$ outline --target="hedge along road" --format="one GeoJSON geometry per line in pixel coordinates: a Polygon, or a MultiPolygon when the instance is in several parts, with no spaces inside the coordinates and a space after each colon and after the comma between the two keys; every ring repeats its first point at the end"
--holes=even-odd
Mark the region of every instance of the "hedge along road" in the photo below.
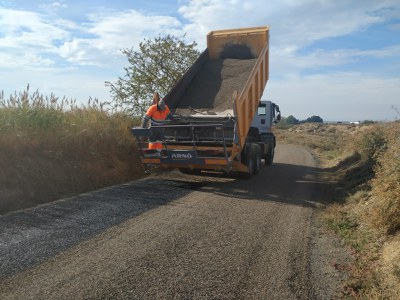
{"type": "Polygon", "coordinates": [[[302,147],[290,145],[278,145],[275,162],[272,167],[264,167],[259,174],[248,180],[183,175],[175,171],[138,181],[101,190],[0,217],[0,295],[1,299],[174,299],[329,299],[338,291],[339,278],[330,264],[335,246],[315,226],[315,206],[318,201],[315,178],[316,165],[312,155],[302,147]]]}

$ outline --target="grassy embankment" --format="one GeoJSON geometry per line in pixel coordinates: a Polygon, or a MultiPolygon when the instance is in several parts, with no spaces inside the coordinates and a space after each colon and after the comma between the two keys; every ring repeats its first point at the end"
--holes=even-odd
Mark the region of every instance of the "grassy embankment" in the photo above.
{"type": "Polygon", "coordinates": [[[77,106],[75,101],[57,97],[53,95],[46,97],[37,92],[29,94],[29,88],[25,91],[11,96],[7,99],[0,92],[0,214],[17,209],[27,207],[111,185],[129,181],[143,176],[143,171],[138,158],[135,142],[130,133],[130,127],[134,124],[134,120],[123,114],[106,112],[98,101],[89,99],[88,104],[77,106]]]}
{"type": "Polygon", "coordinates": [[[391,123],[358,126],[342,125],[302,125],[280,132],[281,140],[287,142],[301,144],[313,149],[320,162],[321,169],[319,173],[321,184],[322,195],[327,205],[320,215],[326,226],[338,234],[348,246],[354,257],[354,261],[345,266],[336,266],[348,272],[350,278],[344,288],[344,298],[376,299],[397,299],[400,294],[400,121],[391,123]]]}

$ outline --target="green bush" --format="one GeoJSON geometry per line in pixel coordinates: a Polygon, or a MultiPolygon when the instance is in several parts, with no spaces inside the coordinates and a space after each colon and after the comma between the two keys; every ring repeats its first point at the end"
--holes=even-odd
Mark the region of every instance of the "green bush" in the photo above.
{"type": "Polygon", "coordinates": [[[362,135],[358,143],[358,150],[361,155],[365,158],[371,161],[375,162],[379,154],[384,150],[386,146],[386,142],[384,133],[381,127],[375,126],[362,135]]]}

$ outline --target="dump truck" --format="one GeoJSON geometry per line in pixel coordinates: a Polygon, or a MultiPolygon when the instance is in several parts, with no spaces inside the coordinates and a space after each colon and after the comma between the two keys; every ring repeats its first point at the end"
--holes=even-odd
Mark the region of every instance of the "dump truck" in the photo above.
{"type": "Polygon", "coordinates": [[[239,174],[249,177],[259,172],[263,163],[268,166],[273,162],[276,140],[272,130],[273,124],[281,119],[278,105],[270,101],[261,100],[269,75],[269,27],[256,27],[227,30],[211,31],[207,36],[207,47],[182,77],[165,96],[164,99],[175,117],[163,126],[155,126],[148,128],[133,127],[132,133],[138,141],[142,163],[146,165],[158,165],[168,168],[177,168],[185,173],[199,173],[205,171],[239,174]],[[162,150],[153,150],[148,148],[147,140],[152,134],[152,130],[163,130],[162,150]]]}

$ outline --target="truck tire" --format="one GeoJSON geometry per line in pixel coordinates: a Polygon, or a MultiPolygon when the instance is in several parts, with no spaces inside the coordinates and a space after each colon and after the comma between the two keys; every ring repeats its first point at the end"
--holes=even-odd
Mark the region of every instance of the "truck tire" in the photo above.
{"type": "Polygon", "coordinates": [[[263,134],[261,135],[261,139],[264,143],[266,148],[266,153],[262,155],[265,161],[265,165],[272,165],[274,157],[274,151],[276,144],[276,140],[275,136],[271,133],[266,133],[268,134],[263,134]]]}
{"type": "Polygon", "coordinates": [[[270,145],[268,149],[268,151],[265,157],[265,165],[269,165],[268,166],[272,165],[274,157],[274,147],[270,145]]]}
{"type": "Polygon", "coordinates": [[[255,161],[253,153],[251,153],[250,157],[248,159],[247,165],[249,170],[248,171],[246,174],[246,177],[249,178],[253,175],[254,175],[255,171],[255,161]]]}
{"type": "Polygon", "coordinates": [[[254,174],[258,174],[260,172],[262,163],[261,158],[262,160],[261,154],[261,150],[259,145],[254,144],[253,146],[254,164],[254,174]]]}
{"type": "Polygon", "coordinates": [[[242,150],[242,163],[244,164],[248,167],[248,171],[240,174],[240,177],[248,179],[254,174],[255,170],[255,162],[254,153],[253,149],[252,144],[247,144],[245,148],[245,149],[242,150]]]}

